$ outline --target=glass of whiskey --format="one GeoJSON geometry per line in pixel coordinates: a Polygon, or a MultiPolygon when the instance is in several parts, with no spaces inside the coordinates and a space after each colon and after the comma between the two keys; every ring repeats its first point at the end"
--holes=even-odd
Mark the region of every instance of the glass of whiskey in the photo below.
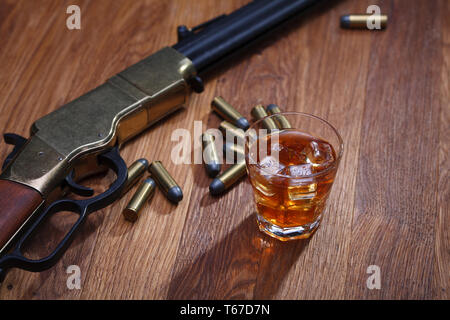
{"type": "Polygon", "coordinates": [[[256,217],[260,230],[275,238],[283,241],[308,238],[319,227],[326,202],[331,190],[343,152],[343,142],[341,136],[333,126],[321,118],[308,114],[296,112],[285,112],[271,115],[256,122],[250,127],[245,136],[245,158],[248,175],[253,189],[256,206],[256,217]]]}

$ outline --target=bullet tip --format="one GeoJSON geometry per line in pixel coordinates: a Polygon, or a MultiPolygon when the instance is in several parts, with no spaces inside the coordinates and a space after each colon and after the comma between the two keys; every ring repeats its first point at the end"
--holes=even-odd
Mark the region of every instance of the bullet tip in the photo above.
{"type": "Polygon", "coordinates": [[[225,190],[226,189],[224,183],[220,180],[216,178],[211,183],[209,187],[210,193],[210,194],[214,196],[218,196],[222,194],[225,190]]]}

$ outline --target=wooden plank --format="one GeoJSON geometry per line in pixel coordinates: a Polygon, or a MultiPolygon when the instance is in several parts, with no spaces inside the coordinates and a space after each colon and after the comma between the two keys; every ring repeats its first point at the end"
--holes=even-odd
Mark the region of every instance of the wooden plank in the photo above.
{"type": "Polygon", "coordinates": [[[356,211],[352,226],[351,257],[348,267],[353,271],[347,275],[348,298],[421,299],[433,298],[432,282],[435,259],[433,249],[437,209],[436,198],[438,178],[438,150],[439,96],[442,55],[440,47],[441,27],[440,2],[416,1],[413,7],[407,2],[390,1],[391,13],[389,31],[381,37],[374,33],[363,121],[356,192],[356,211]],[[381,290],[366,288],[367,269],[371,265],[379,266],[381,273],[381,290]]]}
{"type": "Polygon", "coordinates": [[[449,272],[450,268],[450,236],[448,230],[450,223],[450,209],[449,205],[450,193],[449,174],[450,162],[449,154],[450,150],[449,144],[450,130],[450,110],[449,106],[450,96],[450,19],[443,14],[450,12],[450,4],[447,0],[443,5],[442,16],[442,54],[443,64],[441,69],[440,114],[439,141],[439,180],[437,193],[438,211],[435,228],[435,246],[434,283],[435,297],[448,300],[450,296],[449,292],[450,282],[449,272]]]}

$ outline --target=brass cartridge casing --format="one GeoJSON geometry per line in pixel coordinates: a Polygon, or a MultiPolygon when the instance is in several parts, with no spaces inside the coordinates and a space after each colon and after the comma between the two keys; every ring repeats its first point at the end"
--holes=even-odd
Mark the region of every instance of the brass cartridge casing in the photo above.
{"type": "MultiPolygon", "coordinates": [[[[278,128],[281,129],[287,129],[292,128],[291,124],[289,122],[285,117],[281,115],[276,115],[278,116],[273,117],[278,128]]],[[[276,105],[274,104],[269,104],[266,109],[269,115],[272,115],[282,113],[281,109],[276,105]]]]}
{"type": "Polygon", "coordinates": [[[379,23],[381,29],[386,28],[388,19],[388,15],[379,15],[359,14],[352,14],[348,15],[341,16],[341,27],[344,28],[368,29],[368,20],[371,24],[374,23],[379,23]]]}
{"type": "MultiPolygon", "coordinates": [[[[263,105],[256,105],[251,111],[252,116],[255,120],[259,120],[264,118],[268,116],[268,115],[263,105]]],[[[279,128],[278,127],[272,118],[267,118],[269,119],[264,119],[262,122],[264,128],[270,131],[272,130],[276,130],[279,128]]]]}
{"type": "Polygon", "coordinates": [[[155,187],[156,185],[153,179],[147,178],[149,179],[144,180],[126,207],[122,212],[126,220],[134,222],[138,219],[140,211],[149,198],[154,194],[155,187]]]}
{"type": "Polygon", "coordinates": [[[220,172],[221,168],[221,163],[220,159],[215,143],[215,139],[214,135],[207,133],[203,133],[202,138],[202,150],[203,158],[206,170],[208,175],[213,178],[217,176],[220,172]]]}
{"type": "Polygon", "coordinates": [[[142,175],[147,171],[149,164],[149,162],[145,159],[137,159],[128,169],[128,177],[124,188],[122,192],[122,195],[126,194],[137,182],[142,175]]]}
{"type": "Polygon", "coordinates": [[[153,179],[154,179],[165,195],[170,201],[176,204],[182,200],[183,196],[182,190],[163,165],[160,161],[153,161],[149,167],[149,171],[153,179]]]}
{"type": "Polygon", "coordinates": [[[211,195],[217,196],[220,195],[228,189],[233,185],[241,178],[246,175],[247,171],[246,170],[246,165],[245,160],[232,166],[223,172],[217,177],[212,181],[209,187],[211,195]]]}
{"type": "Polygon", "coordinates": [[[250,127],[248,120],[244,117],[232,106],[221,97],[215,97],[211,104],[212,109],[220,115],[224,119],[230,122],[236,126],[246,131],[250,127]]]}

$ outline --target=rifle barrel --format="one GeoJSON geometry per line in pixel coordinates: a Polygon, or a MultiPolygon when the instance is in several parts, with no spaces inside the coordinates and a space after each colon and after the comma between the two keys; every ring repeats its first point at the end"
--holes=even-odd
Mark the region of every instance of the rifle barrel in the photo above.
{"type": "Polygon", "coordinates": [[[172,47],[192,60],[199,73],[245,46],[294,17],[316,3],[320,2],[320,0],[254,0],[248,4],[208,25],[196,33],[183,39],[172,47]]]}

